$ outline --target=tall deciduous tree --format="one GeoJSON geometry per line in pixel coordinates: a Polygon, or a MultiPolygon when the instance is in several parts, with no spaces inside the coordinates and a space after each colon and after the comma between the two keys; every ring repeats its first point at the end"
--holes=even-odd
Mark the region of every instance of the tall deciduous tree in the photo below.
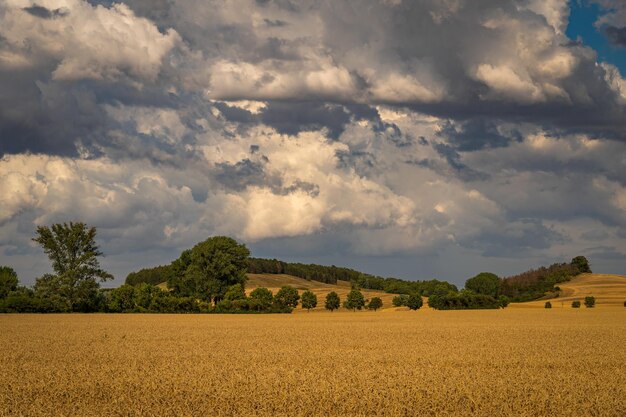
{"type": "Polygon", "coordinates": [[[216,236],[195,245],[192,249],[184,251],[178,259],[172,263],[171,274],[168,280],[168,286],[178,295],[195,297],[207,301],[212,301],[216,303],[223,299],[229,287],[239,283],[244,288],[249,252],[245,245],[239,244],[232,238],[223,236],[216,236]]]}
{"type": "Polygon", "coordinates": [[[486,272],[482,272],[474,277],[467,280],[465,284],[465,288],[473,291],[478,294],[488,295],[496,298],[500,295],[501,287],[501,279],[496,275],[492,273],[486,272]]]}
{"type": "Polygon", "coordinates": [[[113,276],[101,268],[98,258],[102,253],[95,242],[96,228],[88,226],[81,222],[71,223],[54,224],[50,227],[41,225],[37,229],[37,235],[33,240],[41,245],[51,262],[55,274],[47,274],[43,277],[38,279],[35,288],[39,294],[45,297],[54,296],[67,305],[67,309],[71,311],[91,311],[97,309],[99,283],[113,278],[113,276]]]}
{"type": "Polygon", "coordinates": [[[11,268],[7,266],[0,266],[0,299],[6,298],[11,291],[16,291],[18,284],[18,278],[16,272],[11,268]]]}

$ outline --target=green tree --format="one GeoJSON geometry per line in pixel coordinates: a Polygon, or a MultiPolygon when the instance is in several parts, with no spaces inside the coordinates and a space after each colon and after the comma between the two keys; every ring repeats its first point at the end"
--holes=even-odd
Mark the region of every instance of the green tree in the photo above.
{"type": "Polygon", "coordinates": [[[254,300],[256,300],[264,304],[270,305],[272,303],[274,296],[273,298],[273,293],[268,289],[264,287],[259,287],[255,289],[250,293],[250,298],[254,300]]]}
{"type": "Polygon", "coordinates": [[[7,266],[0,266],[0,299],[6,298],[9,294],[11,292],[16,290],[18,285],[18,280],[17,273],[11,268],[7,266]]]}
{"type": "Polygon", "coordinates": [[[544,307],[548,309],[553,307],[552,306],[552,305],[550,301],[547,301],[544,306],[544,307]]]}
{"type": "Polygon", "coordinates": [[[224,299],[229,301],[240,300],[246,299],[246,296],[245,291],[242,285],[238,283],[233,285],[229,287],[224,295],[224,299]]]}
{"type": "Polygon", "coordinates": [[[300,297],[297,290],[293,286],[285,285],[278,291],[274,298],[274,302],[280,306],[289,307],[293,308],[297,307],[300,297]]]}
{"type": "Polygon", "coordinates": [[[347,309],[352,309],[353,311],[357,309],[360,310],[365,306],[365,300],[362,293],[358,290],[354,289],[349,292],[348,296],[344,305],[347,309]]]}
{"type": "Polygon", "coordinates": [[[500,295],[501,287],[501,282],[500,278],[496,275],[492,273],[486,272],[482,272],[474,277],[467,280],[465,284],[465,288],[473,291],[478,294],[488,295],[496,298],[500,295]]]}
{"type": "Polygon", "coordinates": [[[501,308],[505,308],[509,305],[510,301],[510,300],[507,296],[503,295],[500,295],[498,298],[498,302],[501,308]]]}
{"type": "Polygon", "coordinates": [[[140,283],[134,286],[134,300],[136,307],[142,310],[149,310],[151,305],[155,299],[166,295],[164,291],[160,288],[154,285],[149,284],[144,282],[145,283],[140,283]]]}
{"type": "Polygon", "coordinates": [[[392,302],[393,306],[397,307],[406,306],[407,301],[408,297],[404,295],[399,295],[394,297],[393,296],[392,302]]]}
{"type": "Polygon", "coordinates": [[[96,232],[96,227],[88,227],[83,223],[55,224],[50,227],[40,225],[37,229],[37,235],[33,240],[41,245],[51,262],[55,275],[48,274],[38,279],[35,288],[39,296],[56,294],[65,303],[70,311],[92,311],[99,308],[98,303],[102,302],[99,292],[99,283],[113,278],[111,274],[101,269],[98,258],[102,254],[95,242],[96,232]]]}
{"type": "Polygon", "coordinates": [[[596,303],[595,297],[591,296],[586,296],[584,302],[585,306],[588,308],[593,308],[595,305],[595,301],[596,303]]]}
{"type": "Polygon", "coordinates": [[[134,310],[136,305],[135,302],[135,288],[130,285],[123,285],[119,287],[111,290],[109,294],[109,301],[108,306],[111,311],[116,312],[128,312],[134,310]]]}
{"type": "Polygon", "coordinates": [[[577,256],[572,259],[571,264],[573,266],[581,273],[590,273],[592,272],[588,261],[585,256],[577,256]]]}
{"type": "Polygon", "coordinates": [[[246,279],[247,262],[249,251],[244,244],[239,244],[232,238],[221,236],[216,236],[208,239],[195,245],[192,249],[184,251],[178,259],[172,263],[167,286],[172,289],[174,294],[181,296],[188,296],[216,303],[223,299],[230,286],[240,284],[243,289],[246,279]]]}
{"type": "Polygon", "coordinates": [[[263,311],[268,310],[271,308],[273,300],[273,293],[268,289],[264,287],[258,287],[250,293],[249,301],[251,309],[257,311],[263,311]]]}
{"type": "Polygon", "coordinates": [[[333,291],[327,294],[325,302],[325,307],[326,309],[331,311],[331,312],[339,308],[341,304],[340,303],[340,298],[337,293],[333,291]]]}
{"type": "Polygon", "coordinates": [[[318,303],[317,297],[314,293],[308,290],[304,292],[303,293],[301,297],[302,308],[306,308],[309,311],[317,306],[317,301],[318,303]]]}
{"type": "Polygon", "coordinates": [[[410,294],[407,300],[407,306],[408,306],[410,310],[417,310],[421,308],[423,304],[423,302],[422,297],[418,294],[410,294]]]}
{"type": "Polygon", "coordinates": [[[370,301],[368,305],[368,309],[376,311],[377,310],[381,308],[383,304],[382,299],[379,297],[373,297],[370,301]]]}
{"type": "Polygon", "coordinates": [[[581,304],[580,301],[576,300],[574,301],[573,301],[571,305],[573,309],[574,308],[580,308],[581,304]]]}

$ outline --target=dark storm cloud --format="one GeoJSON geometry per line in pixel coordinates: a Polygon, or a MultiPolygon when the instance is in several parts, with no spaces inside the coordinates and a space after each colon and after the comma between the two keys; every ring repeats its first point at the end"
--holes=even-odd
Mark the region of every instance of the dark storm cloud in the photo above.
{"type": "Polygon", "coordinates": [[[319,193],[319,186],[309,182],[299,180],[288,186],[284,185],[282,180],[279,176],[266,173],[265,164],[270,161],[265,157],[261,157],[261,161],[253,161],[249,159],[244,159],[233,164],[229,163],[220,163],[216,164],[216,168],[215,179],[230,190],[239,191],[243,191],[249,187],[254,186],[261,187],[269,187],[276,195],[287,195],[298,191],[302,191],[315,198],[319,193]]]}
{"type": "Polygon", "coordinates": [[[611,246],[598,246],[594,247],[586,248],[585,252],[590,259],[615,260],[622,260],[626,258],[626,253],[622,252],[616,248],[611,246]]]}
{"type": "Polygon", "coordinates": [[[51,19],[57,17],[61,17],[67,15],[68,11],[60,8],[52,10],[46,8],[35,4],[35,5],[28,7],[23,8],[23,10],[34,16],[45,19],[51,19]]]}
{"type": "Polygon", "coordinates": [[[503,225],[501,230],[497,233],[486,231],[476,238],[461,242],[464,247],[482,250],[483,256],[490,257],[525,257],[534,250],[544,250],[549,248],[555,243],[562,242],[564,238],[560,233],[544,225],[540,220],[534,219],[520,219],[513,222],[503,225]]]}
{"type": "Polygon", "coordinates": [[[454,147],[444,143],[438,143],[433,145],[434,150],[445,160],[445,164],[437,160],[426,158],[418,160],[407,160],[405,163],[419,166],[430,169],[439,174],[445,176],[454,176],[463,181],[471,182],[472,181],[484,181],[489,179],[489,175],[485,173],[476,170],[468,166],[461,161],[462,156],[454,147]]]}
{"type": "Polygon", "coordinates": [[[507,147],[513,141],[519,142],[523,141],[523,137],[517,130],[506,134],[499,131],[497,122],[491,119],[482,118],[478,118],[463,122],[456,126],[450,122],[446,123],[437,136],[445,137],[458,151],[474,151],[487,148],[507,147]]]}
{"type": "Polygon", "coordinates": [[[356,104],[341,105],[324,102],[291,102],[269,101],[266,106],[259,110],[258,114],[254,114],[248,110],[232,105],[227,102],[216,102],[215,105],[228,121],[244,124],[263,124],[274,128],[280,133],[288,135],[296,135],[301,132],[322,130],[327,128],[330,139],[338,139],[349,123],[360,120],[373,120],[378,122],[375,128],[379,130],[392,125],[382,123],[376,109],[366,105],[356,104]]]}
{"type": "Polygon", "coordinates": [[[156,88],[147,88],[140,91],[126,86],[90,81],[72,82],[32,81],[33,74],[12,74],[10,79],[0,72],[0,83],[3,93],[0,97],[0,154],[29,152],[73,156],[78,154],[77,144],[87,147],[94,145],[112,145],[108,132],[121,127],[119,123],[109,117],[103,106],[108,104],[117,105],[168,107],[177,107],[176,100],[156,88]]]}
{"type": "MultiPolygon", "coordinates": [[[[251,2],[226,2],[219,7],[211,2],[193,2],[129,0],[127,4],[138,15],[154,21],[162,33],[171,28],[181,35],[187,46],[202,53],[206,61],[192,64],[209,68],[216,61],[272,65],[254,90],[274,81],[277,76],[289,76],[293,71],[295,80],[306,78],[308,64],[327,58],[337,66],[345,67],[356,89],[352,93],[324,91],[324,101],[304,100],[318,93],[315,90],[294,90],[291,96],[279,101],[268,97],[269,104],[259,117],[219,104],[226,117],[238,123],[252,123],[258,120],[285,134],[328,128],[330,138],[337,139],[353,116],[360,117],[349,105],[369,96],[373,102],[405,106],[420,112],[465,122],[458,127],[443,132],[460,152],[508,145],[520,137],[497,131],[493,118],[507,122],[533,122],[547,128],[626,140],[624,105],[619,104],[618,93],[606,83],[606,69],[597,65],[589,49],[575,44],[567,46],[567,39],[557,39],[546,50],[521,61],[514,49],[531,50],[534,44],[518,46],[519,39],[506,26],[497,25],[512,18],[526,31],[547,31],[546,18],[527,8],[520,8],[516,1],[487,0],[470,6],[435,1],[403,2],[393,5],[373,2],[369,8],[350,2],[304,1],[297,6],[291,2],[267,2],[258,7],[267,31],[254,27],[252,20],[235,11],[255,7],[251,2]],[[564,51],[575,57],[576,65],[559,79],[544,81],[539,74],[527,82],[542,90],[543,83],[556,84],[568,98],[558,99],[553,97],[528,100],[492,90],[487,81],[476,78],[477,68],[481,63],[506,62],[507,67],[522,74],[538,66],[541,56],[564,51]],[[379,93],[385,89],[387,75],[414,76],[427,88],[440,83],[445,90],[436,100],[401,95],[412,86],[394,87],[393,93],[379,93]],[[321,33],[307,32],[309,19],[319,18],[323,26],[321,33]],[[371,66],[375,77],[362,70],[371,66]],[[323,50],[325,54],[317,56],[313,52],[323,50]]],[[[7,119],[0,128],[7,134],[18,133],[27,146],[2,145],[4,152],[35,151],[54,152],[56,142],[64,155],[78,138],[87,141],[103,114],[94,108],[94,117],[76,123],[54,117],[66,129],[56,139],[45,138],[34,126],[47,126],[44,130],[56,138],[54,122],[7,119]]],[[[186,77],[199,77],[192,68],[187,72],[184,67],[167,69],[166,75],[200,89],[203,88],[203,80],[185,81],[186,77]]],[[[27,8],[29,13],[48,19],[61,12],[35,5],[27,8]]],[[[25,81],[32,83],[36,79],[45,81],[52,68],[50,63],[25,81]]],[[[10,98],[10,101],[31,100],[37,106],[38,92],[10,98]]],[[[49,107],[35,108],[32,116],[49,117],[49,107]]],[[[68,114],[76,113],[71,102],[55,101],[55,106],[68,107],[68,114]]],[[[173,78],[156,79],[156,89],[173,78]]],[[[90,2],[109,7],[114,3],[107,0],[90,2]]],[[[401,145],[408,142],[398,136],[389,137],[401,145]]],[[[373,113],[375,110],[368,105],[352,104],[373,113]]],[[[16,88],[17,91],[32,91],[32,85],[16,88]]],[[[193,62],[182,54],[178,59],[193,62]]],[[[361,116],[373,121],[373,114],[361,116]]]]}
{"type": "Polygon", "coordinates": [[[270,27],[283,27],[288,25],[288,22],[283,21],[278,19],[275,20],[267,19],[268,18],[264,19],[265,24],[270,27]]]}
{"type": "Polygon", "coordinates": [[[617,46],[626,47],[626,27],[621,27],[609,26],[604,28],[604,32],[607,36],[609,40],[612,44],[617,46]]]}

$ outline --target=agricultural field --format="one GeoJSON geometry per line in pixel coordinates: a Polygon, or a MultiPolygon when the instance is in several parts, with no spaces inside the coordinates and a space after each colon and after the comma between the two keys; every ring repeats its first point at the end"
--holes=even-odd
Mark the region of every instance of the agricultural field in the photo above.
{"type": "MultiPolygon", "coordinates": [[[[626,276],[620,275],[598,274],[582,274],[573,278],[569,281],[558,284],[561,290],[558,294],[558,297],[549,299],[554,308],[570,308],[572,301],[576,300],[583,301],[586,296],[594,296],[596,299],[596,308],[611,307],[623,307],[626,300],[626,276]]],[[[532,308],[543,308],[546,300],[535,301],[522,303],[513,303],[509,307],[532,308]]]]}
{"type": "Polygon", "coordinates": [[[150,315],[130,314],[0,315],[0,416],[70,415],[183,416],[308,416],[325,415],[366,416],[377,415],[404,416],[514,415],[559,416],[564,415],[625,416],[626,406],[626,307],[586,309],[515,309],[468,311],[432,311],[345,312],[281,315],[150,315]]]}

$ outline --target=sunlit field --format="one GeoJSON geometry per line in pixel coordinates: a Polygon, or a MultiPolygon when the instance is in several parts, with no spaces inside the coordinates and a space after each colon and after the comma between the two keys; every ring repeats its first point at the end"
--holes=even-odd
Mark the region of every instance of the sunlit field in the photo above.
{"type": "Polygon", "coordinates": [[[75,416],[100,415],[231,415],[304,416],[429,415],[534,415],[541,416],[573,415],[626,416],[626,307],[597,309],[517,309],[478,311],[434,311],[344,312],[286,315],[0,315],[0,416],[70,415],[75,416]]]}

